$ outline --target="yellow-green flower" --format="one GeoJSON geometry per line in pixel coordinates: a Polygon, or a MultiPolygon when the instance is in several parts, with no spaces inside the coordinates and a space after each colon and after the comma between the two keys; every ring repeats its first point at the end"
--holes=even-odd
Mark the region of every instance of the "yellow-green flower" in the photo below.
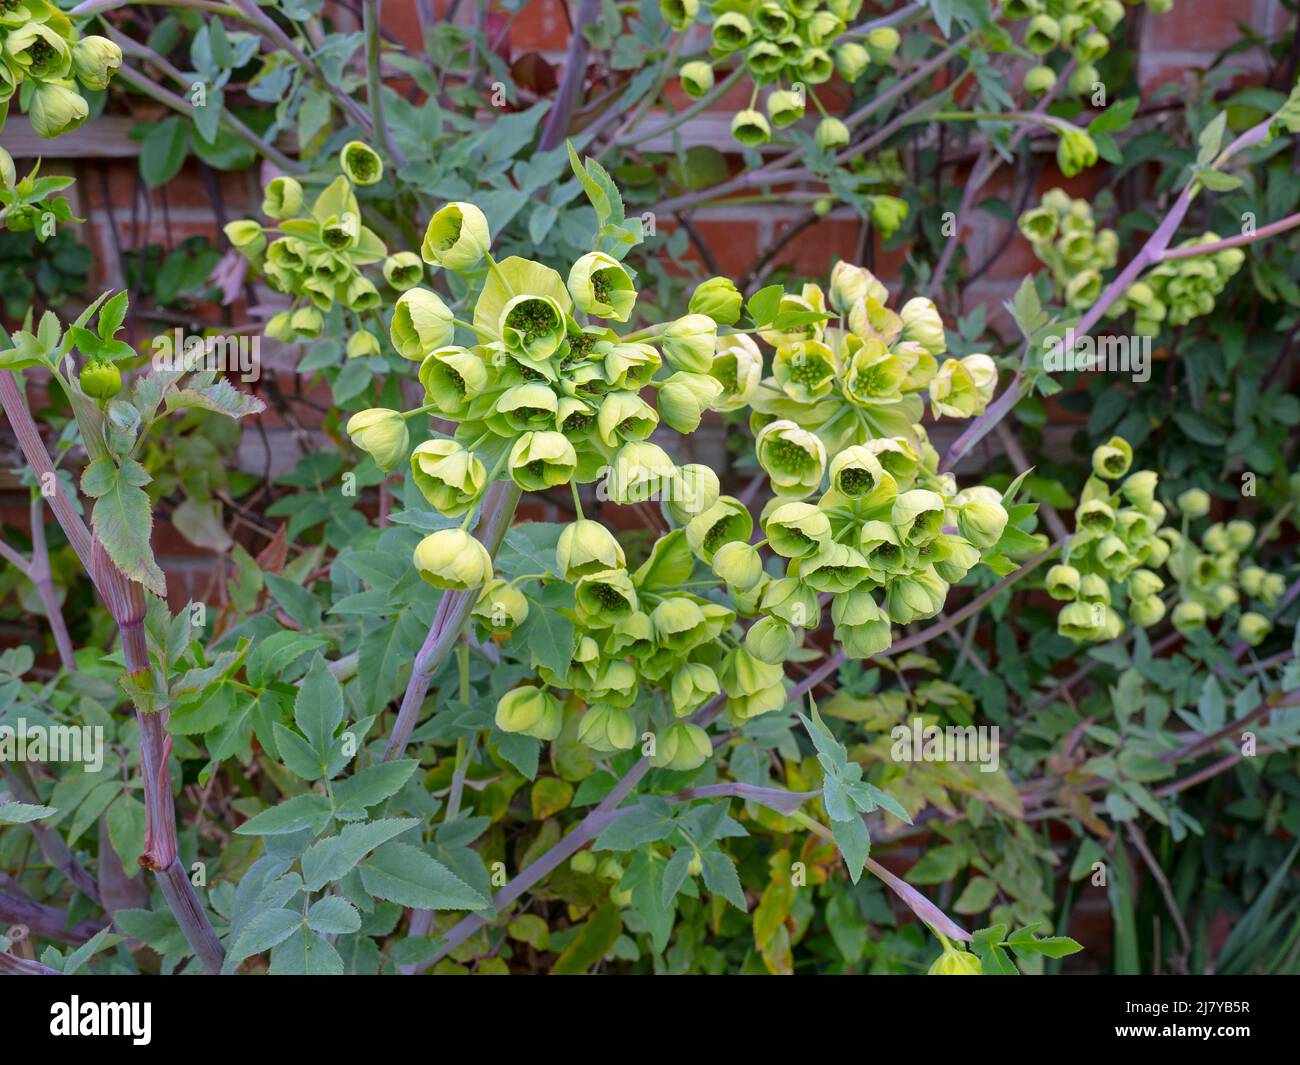
{"type": "Polygon", "coordinates": [[[826,469],[826,447],[817,435],[801,428],[793,421],[778,419],[760,430],[756,439],[756,453],[759,464],[768,473],[773,487],[778,494],[789,496],[808,496],[820,486],[826,469]]]}
{"type": "Polygon", "coordinates": [[[933,301],[923,297],[915,297],[904,304],[898,311],[904,325],[898,339],[902,341],[914,341],[920,343],[925,350],[936,357],[947,350],[945,333],[942,319],[933,301]]]}
{"type": "Polygon", "coordinates": [[[529,604],[526,596],[512,584],[501,578],[495,578],[483,588],[472,612],[472,616],[493,633],[509,633],[525,621],[529,612],[529,604]]]}
{"type": "Polygon", "coordinates": [[[671,490],[664,502],[674,521],[684,526],[694,517],[713,505],[720,497],[720,481],[716,472],[704,464],[690,463],[676,468],[671,483],[671,490]]]}
{"type": "Polygon", "coordinates": [[[959,532],[977,547],[984,549],[993,547],[1000,539],[1008,521],[1008,515],[997,492],[989,488],[982,492],[975,488],[959,495],[958,500],[962,502],[957,513],[959,532]]]}
{"type": "Polygon", "coordinates": [[[886,608],[891,619],[900,624],[927,619],[936,615],[942,608],[947,595],[948,586],[930,566],[892,580],[886,588],[886,608]]]}
{"type": "Polygon", "coordinates": [[[685,63],[678,72],[681,84],[685,94],[693,99],[698,99],[708,94],[714,86],[714,72],[713,67],[710,63],[698,60],[685,63]]]}
{"type": "Polygon", "coordinates": [[[611,463],[605,487],[611,500],[624,505],[657,498],[672,490],[676,469],[668,455],[657,445],[645,440],[625,443],[615,454],[611,463]]]}
{"type": "Polygon", "coordinates": [[[487,584],[493,577],[493,566],[491,558],[482,544],[467,531],[460,529],[442,529],[427,535],[417,546],[414,553],[414,563],[420,576],[435,587],[445,590],[466,590],[479,588],[487,584]]]}
{"type": "Polygon", "coordinates": [[[88,102],[71,87],[70,83],[59,80],[32,80],[32,90],[27,112],[32,129],[42,138],[53,138],[74,130],[80,126],[89,115],[88,102]]]}
{"type": "Polygon", "coordinates": [[[822,151],[830,151],[848,145],[851,138],[850,130],[844,122],[832,116],[825,116],[819,122],[814,131],[814,141],[822,151]]]}
{"type": "Polygon", "coordinates": [[[1112,437],[1107,443],[1095,449],[1092,459],[1093,472],[1099,477],[1110,480],[1122,477],[1126,474],[1132,462],[1133,454],[1131,445],[1120,437],[1112,437]]]}
{"type": "Polygon", "coordinates": [[[586,624],[597,627],[607,627],[626,617],[636,610],[638,605],[637,593],[626,571],[617,569],[610,569],[587,574],[580,577],[575,584],[575,600],[578,613],[586,624]]]}
{"type": "Polygon", "coordinates": [[[899,31],[892,27],[880,27],[870,31],[867,35],[865,41],[872,62],[879,65],[888,64],[900,46],[901,38],[899,31]]]}
{"type": "MultiPolygon", "coordinates": [[[[757,147],[768,143],[771,137],[770,127],[766,118],[761,112],[753,109],[744,109],[734,115],[731,125],[732,136],[737,142],[746,147],[757,147]]],[[[773,48],[764,41],[751,48],[751,55],[756,48],[773,48]]]]}
{"type": "MultiPolygon", "coordinates": [[[[739,319],[743,302],[743,296],[729,278],[719,276],[708,279],[696,287],[690,299],[688,309],[691,314],[704,314],[720,325],[734,325],[739,319]]],[[[727,337],[718,337],[719,348],[727,337]]]]}
{"type": "Polygon", "coordinates": [[[39,21],[28,21],[3,36],[3,59],[25,79],[46,82],[66,78],[71,70],[72,57],[69,45],[53,26],[43,19],[39,21]]]}
{"type": "Polygon", "coordinates": [[[623,569],[626,565],[624,551],[611,532],[599,523],[589,519],[579,519],[565,526],[559,537],[556,552],[557,572],[567,581],[573,581],[580,577],[602,571],[623,569]]]}
{"type": "Polygon", "coordinates": [[[745,646],[750,653],[761,662],[776,665],[784,663],[803,641],[803,635],[783,620],[775,616],[766,616],[757,620],[746,633],[745,646]]]}
{"type": "Polygon", "coordinates": [[[712,744],[703,728],[686,722],[678,722],[657,734],[654,754],[650,757],[653,767],[679,771],[687,771],[696,769],[712,756],[712,744]]]}
{"type": "Polygon", "coordinates": [[[659,392],[659,409],[666,423],[679,433],[690,434],[698,428],[704,411],[710,409],[717,401],[723,390],[722,384],[709,374],[678,371],[669,377],[662,385],[659,392]]]}
{"type": "MultiPolygon", "coordinates": [[[[944,524],[945,506],[944,500],[938,493],[923,489],[913,489],[899,494],[894,501],[891,513],[891,522],[905,546],[919,546],[929,542],[939,535],[944,524]]],[[[964,527],[961,534],[977,543],[964,527]]],[[[993,519],[989,517],[987,522],[992,523],[993,519]]]]}
{"type": "Polygon", "coordinates": [[[717,342],[717,323],[705,314],[691,313],[676,320],[665,327],[660,338],[665,358],[674,368],[695,373],[707,373],[711,367],[717,342]]]}
{"type": "Polygon", "coordinates": [[[390,329],[390,338],[397,352],[408,360],[421,361],[435,350],[449,346],[454,338],[455,329],[453,313],[435,293],[421,288],[413,288],[403,293],[396,302],[390,329]]]}
{"type": "Polygon", "coordinates": [[[1251,647],[1259,646],[1271,631],[1272,625],[1268,618],[1256,612],[1246,612],[1241,615],[1238,624],[1238,636],[1251,647]]]}
{"type": "Polygon", "coordinates": [[[777,347],[773,362],[773,373],[777,382],[790,398],[802,403],[809,403],[829,395],[832,389],[836,371],[835,358],[829,346],[815,340],[801,340],[777,347]]]}
{"type": "Polygon", "coordinates": [[[758,549],[741,540],[734,540],[721,546],[713,555],[712,564],[713,573],[730,586],[741,591],[748,591],[760,582],[764,572],[762,559],[758,549]]]}
{"type": "Polygon", "coordinates": [[[982,975],[982,963],[977,955],[958,949],[948,949],[945,940],[945,950],[932,964],[928,970],[928,975],[982,975]]]}
{"type": "Polygon", "coordinates": [[[420,365],[419,378],[424,387],[427,401],[435,404],[442,413],[453,418],[461,416],[466,410],[470,401],[487,387],[488,371],[481,358],[474,352],[458,346],[445,346],[430,352],[420,365]]]}
{"type": "Polygon", "coordinates": [[[545,741],[554,740],[560,733],[563,723],[563,714],[559,702],[545,690],[534,686],[522,686],[505,693],[498,702],[494,722],[503,732],[524,734],[545,741]]]}
{"type": "Polygon", "coordinates": [[[791,91],[777,89],[768,94],[766,101],[767,113],[772,125],[778,128],[788,127],[804,116],[804,103],[801,95],[791,91]]]}
{"type": "Polygon", "coordinates": [[[738,410],[749,405],[761,386],[763,364],[762,355],[752,338],[744,334],[732,334],[719,337],[712,364],[708,372],[722,384],[722,394],[716,402],[715,409],[722,411],[738,410]]]}
{"type": "Polygon", "coordinates": [[[403,292],[420,284],[424,277],[424,266],[419,256],[414,253],[402,251],[385,258],[382,267],[383,276],[388,284],[399,292],[403,292]]]}
{"type": "Polygon", "coordinates": [[[590,705],[579,720],[577,737],[580,742],[594,750],[604,753],[632,749],[636,740],[635,720],[629,710],[603,703],[590,705]]]}
{"type": "Polygon", "coordinates": [[[831,533],[830,521],[826,514],[812,504],[796,501],[782,504],[771,511],[763,526],[772,550],[784,557],[792,559],[808,557],[815,554],[830,541],[831,533]]]}
{"type": "Polygon", "coordinates": [[[520,295],[512,298],[506,303],[500,318],[500,333],[509,350],[520,353],[537,362],[548,360],[566,340],[566,314],[555,300],[546,296],[520,295]]]}
{"type": "Polygon", "coordinates": [[[352,415],[346,426],[346,431],[356,446],[370,455],[381,470],[390,471],[397,467],[405,458],[409,444],[409,435],[405,420],[399,412],[383,408],[371,408],[352,415]]]}
{"type": "Polygon", "coordinates": [[[593,316],[627,322],[638,295],[631,277],[623,265],[610,256],[600,252],[591,252],[582,256],[571,268],[567,284],[568,290],[578,308],[593,316]]]}
{"type": "Polygon", "coordinates": [[[620,391],[608,393],[601,401],[597,419],[597,426],[600,437],[607,447],[615,448],[625,441],[642,441],[651,435],[658,423],[659,417],[655,410],[633,392],[620,391]]]}
{"type": "Polygon", "coordinates": [[[748,45],[753,35],[753,28],[749,18],[738,12],[730,11],[717,14],[713,24],[711,34],[714,48],[723,56],[748,45]]]}
{"type": "Polygon", "coordinates": [[[270,181],[265,188],[261,212],[271,219],[285,219],[295,217],[301,209],[303,202],[303,190],[301,184],[294,178],[287,176],[278,176],[270,181]]]}
{"type": "Polygon", "coordinates": [[[491,242],[487,221],[482,211],[472,203],[454,202],[446,205],[433,215],[426,229],[420,253],[426,263],[458,271],[467,270],[477,265],[487,252],[491,242]]]}
{"type": "Polygon", "coordinates": [[[447,517],[461,516],[471,508],[480,495],[486,483],[487,472],[483,464],[474,454],[453,440],[433,439],[418,445],[411,454],[412,479],[423,496],[430,504],[447,517]]]}
{"type": "Polygon", "coordinates": [[[340,166],[345,176],[357,186],[369,186],[379,182],[383,175],[383,163],[378,153],[368,145],[360,141],[350,141],[341,149],[339,158],[340,166]]]}
{"type": "Polygon", "coordinates": [[[1058,564],[1050,567],[1045,580],[1045,586],[1048,593],[1052,598],[1061,601],[1073,601],[1078,595],[1081,585],[1081,575],[1075,567],[1067,564],[1058,564]]]}
{"type": "Polygon", "coordinates": [[[708,665],[701,663],[685,663],[681,669],[674,673],[670,687],[670,691],[674,712],[679,717],[687,716],[721,693],[721,687],[716,674],[708,665]]]}
{"type": "Polygon", "coordinates": [[[540,491],[571,481],[577,466],[577,454],[566,436],[556,431],[530,431],[520,436],[512,448],[508,462],[509,472],[514,482],[527,491],[540,491]]]}
{"type": "Polygon", "coordinates": [[[1193,488],[1185,491],[1178,496],[1177,505],[1180,512],[1190,519],[1194,519],[1205,516],[1209,512],[1211,501],[1208,493],[1200,489],[1193,488]]]}
{"type": "Polygon", "coordinates": [[[834,637],[849,658],[863,659],[887,651],[893,641],[890,617],[878,604],[868,587],[861,586],[832,599],[832,619],[835,625],[834,637]]]}
{"type": "Polygon", "coordinates": [[[121,67],[122,53],[118,45],[103,36],[88,35],[77,41],[72,48],[71,58],[72,70],[77,80],[86,88],[93,91],[101,91],[106,89],[113,75],[121,67]]]}
{"type": "Polygon", "coordinates": [[[702,561],[711,564],[717,551],[725,544],[734,541],[747,542],[753,530],[753,520],[747,508],[733,497],[720,496],[716,502],[689,522],[685,530],[687,541],[692,550],[702,561]]]}

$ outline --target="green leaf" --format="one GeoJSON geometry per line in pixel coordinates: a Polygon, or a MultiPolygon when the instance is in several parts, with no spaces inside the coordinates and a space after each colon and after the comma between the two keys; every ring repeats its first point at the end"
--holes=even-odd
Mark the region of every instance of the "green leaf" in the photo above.
{"type": "Polygon", "coordinates": [[[100,456],[88,466],[82,476],[82,490],[95,501],[92,516],[92,528],[111,559],[128,578],[138,582],[161,597],[166,595],[165,577],[156,562],[151,548],[152,512],[149,498],[141,486],[150,482],[149,473],[137,462],[127,458],[120,469],[107,456],[100,456]]]}
{"type": "Polygon", "coordinates": [[[784,293],[783,287],[778,284],[765,287],[751,296],[746,305],[747,310],[756,327],[764,327],[769,325],[777,316],[784,293]]]}
{"type": "Polygon", "coordinates": [[[337,880],[344,876],[371,851],[418,824],[418,818],[393,818],[370,822],[349,824],[337,835],[317,841],[304,854],[301,861],[304,881],[308,890],[317,891],[327,883],[337,880]]]}
{"type": "Polygon", "coordinates": [[[161,121],[150,124],[141,142],[139,161],[141,173],[149,188],[157,188],[167,183],[179,172],[188,150],[189,142],[189,126],[178,116],[169,116],[161,121]]]}
{"type": "Polygon", "coordinates": [[[731,857],[716,847],[712,847],[702,853],[702,873],[705,886],[711,893],[721,896],[742,912],[746,912],[747,908],[746,902],[735,864],[731,857]]]}
{"type": "Polygon", "coordinates": [[[222,971],[232,973],[237,965],[250,956],[261,953],[276,946],[302,927],[303,915],[283,907],[265,910],[255,915],[249,920],[228,950],[222,971]]]}
{"type": "Polygon", "coordinates": [[[313,828],[318,830],[330,813],[330,803],[324,796],[313,792],[293,797],[254,816],[235,830],[237,834],[250,835],[278,835],[294,833],[306,828],[313,828]]]}
{"type": "Polygon", "coordinates": [[[344,975],[345,968],[341,957],[336,949],[319,935],[305,926],[301,926],[297,931],[273,950],[269,972],[273,975],[344,975]]]}
{"type": "Polygon", "coordinates": [[[622,931],[622,920],[618,908],[611,902],[607,902],[591,915],[558,958],[552,969],[553,973],[561,975],[573,975],[585,973],[602,960],[614,945],[622,931]]]}
{"type": "Polygon", "coordinates": [[[402,843],[389,843],[361,866],[361,882],[372,895],[401,905],[433,910],[477,910],[490,908],[491,902],[445,866],[416,846],[402,843]]]}
{"type": "Polygon", "coordinates": [[[19,824],[28,823],[49,817],[58,812],[56,808],[48,806],[11,801],[2,801],[0,805],[0,824],[19,824]]]}
{"type": "Polygon", "coordinates": [[[836,844],[844,859],[852,880],[856,884],[860,878],[870,851],[870,836],[864,820],[861,816],[855,815],[847,820],[831,822],[831,829],[836,844]]]}
{"type": "Polygon", "coordinates": [[[329,669],[323,657],[318,652],[299,689],[294,706],[294,719],[299,729],[323,761],[327,758],[333,746],[335,733],[344,718],[344,710],[342,690],[337,679],[329,669]]]}
{"type": "Polygon", "coordinates": [[[403,759],[378,763],[362,770],[333,786],[335,801],[340,810],[359,811],[382,802],[401,789],[418,766],[418,759],[403,759]]]}
{"type": "Polygon", "coordinates": [[[62,966],[62,972],[66,975],[72,975],[78,971],[96,954],[115,945],[123,940],[122,936],[116,934],[106,927],[70,954],[62,966]]]}
{"type": "Polygon", "coordinates": [[[345,899],[339,896],[326,896],[314,902],[308,910],[306,921],[309,928],[321,934],[347,934],[358,931],[361,926],[361,917],[355,907],[345,899]]]}

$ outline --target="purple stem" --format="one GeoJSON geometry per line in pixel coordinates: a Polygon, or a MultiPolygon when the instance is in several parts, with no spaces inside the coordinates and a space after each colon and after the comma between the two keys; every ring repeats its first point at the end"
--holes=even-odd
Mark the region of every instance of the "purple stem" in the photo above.
{"type": "MultiPolygon", "coordinates": [[[[441,666],[455,645],[469,618],[478,595],[477,590],[444,592],[425,641],[417,654],[395,725],[384,754],[384,761],[400,757],[410,740],[433,675],[441,666]]],[[[476,534],[490,555],[495,555],[512,521],[522,490],[512,481],[495,481],[487,491],[476,534]]]]}

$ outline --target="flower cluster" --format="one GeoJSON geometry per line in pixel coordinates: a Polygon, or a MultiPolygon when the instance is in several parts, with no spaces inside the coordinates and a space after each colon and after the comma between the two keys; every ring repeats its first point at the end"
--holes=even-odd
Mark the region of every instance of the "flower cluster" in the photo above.
{"type": "MultiPolygon", "coordinates": [[[[900,45],[900,34],[892,27],[876,27],[854,40],[846,32],[847,24],[859,14],[863,0],[722,0],[702,8],[697,0],[661,0],[661,10],[674,29],[682,30],[695,21],[710,21],[711,57],[715,62],[738,56],[753,85],[750,106],[734,115],[731,135],[745,147],[761,146],[771,139],[773,128],[781,129],[803,119],[809,95],[823,116],[814,134],[818,145],[826,151],[849,143],[848,126],[825,112],[811,87],[827,82],[837,72],[849,84],[860,80],[871,65],[888,65],[900,45]],[[763,112],[756,108],[759,91],[768,86],[763,112]]],[[[685,62],[678,72],[684,92],[694,98],[702,98],[714,88],[715,68],[708,60],[696,59],[685,62]]]]}
{"type": "MultiPolygon", "coordinates": [[[[307,206],[301,184],[291,176],[275,177],[265,188],[261,212],[277,225],[266,227],[254,220],[237,220],[226,225],[224,232],[231,243],[263,273],[275,289],[292,297],[291,307],[272,316],[264,330],[268,336],[287,342],[316,339],[324,330],[324,315],[338,304],[359,316],[377,313],[383,302],[377,284],[361,270],[382,260],[384,280],[399,291],[423,280],[423,264],[410,252],[389,257],[384,242],[363,224],[353,185],[375,184],[382,176],[382,163],[376,152],[357,141],[342,149],[340,162],[343,172],[307,206]]],[[[379,351],[378,340],[370,330],[356,329],[348,344],[349,356],[374,354],[379,351]]]]}
{"type": "Polygon", "coordinates": [[[851,446],[889,438],[903,438],[920,453],[928,447],[920,424],[926,395],[935,417],[969,418],[983,413],[997,386],[997,369],[991,357],[980,353],[937,361],[948,350],[943,322],[932,300],[914,297],[896,311],[887,308],[888,289],[866,269],[841,261],[832,270],[828,294],[815,284],[804,285],[799,295],[785,294],[774,322],[758,334],[775,349],[771,375],[764,379],[762,360],[756,345],[738,342],[719,352],[713,370],[734,402],[752,407],[750,423],[758,438],[758,459],[780,494],[810,496],[820,484],[827,468],[827,458],[851,446]]]}
{"type": "MultiPolygon", "coordinates": [[[[1025,47],[1043,60],[1025,72],[1024,84],[1027,91],[1038,96],[1047,92],[1056,84],[1058,73],[1046,60],[1049,54],[1058,52],[1072,55],[1077,65],[1068,80],[1068,91],[1075,96],[1089,95],[1101,80],[1096,64],[1110,49],[1110,35],[1125,17],[1124,4],[1119,0],[1002,0],[1000,7],[1003,16],[1014,22],[1026,21],[1023,38],[1025,47]]],[[[1154,14],[1164,13],[1172,7],[1172,0],[1146,0],[1147,7],[1154,14]]]]}
{"type": "Polygon", "coordinates": [[[89,115],[89,104],[77,89],[103,91],[122,62],[122,52],[116,44],[101,36],[81,36],[66,15],[46,0],[0,0],[0,127],[10,100],[17,95],[34,131],[42,138],[52,138],[78,128],[89,115]]]}
{"type": "Polygon", "coordinates": [[[1032,245],[1036,255],[1052,272],[1057,288],[1070,310],[1082,310],[1092,305],[1100,296],[1103,284],[1102,272],[1116,266],[1119,239],[1111,228],[1096,229],[1091,204],[1081,199],[1073,199],[1058,187],[1044,194],[1039,206],[1028,210],[1020,216],[1018,224],[1021,233],[1032,245]]]}
{"type": "Polygon", "coordinates": [[[1076,529],[1069,541],[1063,563],[1051,567],[1046,577],[1046,589],[1053,598],[1068,603],[1058,614],[1058,633],[1080,643],[1116,638],[1125,628],[1117,607],[1127,604],[1128,618],[1141,627],[1150,627],[1165,617],[1166,605],[1159,595],[1166,583],[1156,572],[1169,558],[1176,530],[1163,528],[1167,508],[1155,498],[1158,476],[1150,470],[1129,472],[1134,452],[1128,442],[1116,436],[1093,451],[1092,462],[1093,474],[1086,483],[1075,516],[1076,529]]]}
{"type": "MultiPolygon", "coordinates": [[[[1175,326],[1185,325],[1194,318],[1208,315],[1213,310],[1217,296],[1245,261],[1245,253],[1238,247],[1229,247],[1210,254],[1162,262],[1129,287],[1124,294],[1107,312],[1109,317],[1117,317],[1130,310],[1135,314],[1134,328],[1139,335],[1156,336],[1164,325],[1175,326]]],[[[1179,247],[1193,247],[1217,242],[1221,239],[1211,231],[1183,242],[1179,247]]]]}
{"type": "MultiPolygon", "coordinates": [[[[652,762],[659,767],[681,770],[697,768],[713,751],[704,729],[686,719],[721,693],[729,659],[727,648],[737,647],[735,610],[711,598],[693,593],[689,588],[714,583],[688,581],[694,565],[687,533],[680,528],[659,539],[644,565],[629,573],[623,548],[602,524],[581,518],[565,527],[558,542],[554,570],[541,578],[566,583],[572,590],[574,607],[567,611],[576,628],[576,649],[568,669],[561,673],[536,662],[539,683],[516,687],[500,698],[495,716],[498,728],[548,741],[557,737],[563,724],[565,700],[554,693],[563,691],[586,707],[578,722],[578,740],[602,754],[633,748],[657,710],[663,724],[655,734],[652,762]]],[[[497,580],[482,592],[475,614],[488,630],[499,631],[498,622],[512,611],[513,586],[497,580]]],[[[785,704],[779,672],[773,684],[779,696],[773,710],[785,704]]],[[[518,619],[508,616],[507,628],[518,619]]]]}
{"type": "Polygon", "coordinates": [[[1256,537],[1256,529],[1251,522],[1241,519],[1209,524],[1196,543],[1188,530],[1189,523],[1206,515],[1209,509],[1209,496],[1200,489],[1191,489],[1178,496],[1177,505],[1185,520],[1182,532],[1168,531],[1172,549],[1166,566],[1179,583],[1179,601],[1172,611],[1171,622],[1181,632],[1188,633],[1204,627],[1209,620],[1217,620],[1230,610],[1240,607],[1244,598],[1252,599],[1261,610],[1242,610],[1238,616],[1237,635],[1251,646],[1259,645],[1272,629],[1268,614],[1276,608],[1286,589],[1285,578],[1279,573],[1271,573],[1247,558],[1256,537]]]}

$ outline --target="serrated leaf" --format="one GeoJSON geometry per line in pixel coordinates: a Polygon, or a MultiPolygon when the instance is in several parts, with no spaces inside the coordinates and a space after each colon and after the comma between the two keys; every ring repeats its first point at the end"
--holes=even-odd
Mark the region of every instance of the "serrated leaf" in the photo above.
{"type": "Polygon", "coordinates": [[[361,882],[372,895],[401,905],[433,910],[477,910],[490,908],[491,902],[449,869],[416,846],[403,843],[389,843],[361,866],[361,882]]]}

